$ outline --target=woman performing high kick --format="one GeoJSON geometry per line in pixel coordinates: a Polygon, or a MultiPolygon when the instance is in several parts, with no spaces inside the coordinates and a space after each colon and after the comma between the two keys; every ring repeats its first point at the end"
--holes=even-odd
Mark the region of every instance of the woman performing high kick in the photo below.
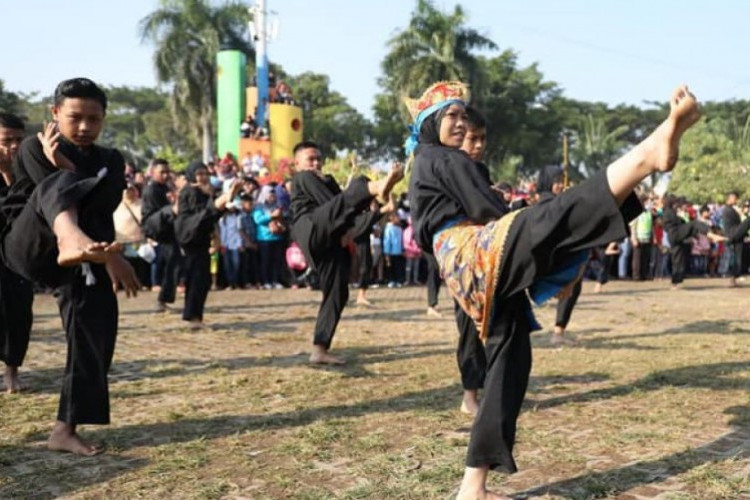
{"type": "Polygon", "coordinates": [[[670,170],[675,166],[680,136],[700,118],[697,102],[685,86],[677,87],[670,100],[670,115],[650,136],[599,174],[543,204],[510,213],[489,187],[467,155],[458,149],[466,133],[467,88],[459,82],[442,82],[431,86],[419,99],[406,102],[413,117],[412,135],[407,142],[407,153],[414,152],[415,157],[409,192],[411,209],[417,241],[425,251],[434,253],[450,293],[475,322],[481,339],[485,342],[488,363],[485,390],[471,434],[464,476],[457,499],[498,499],[504,497],[486,490],[485,483],[489,469],[513,472],[517,470],[512,454],[518,416],[528,383],[531,364],[530,332],[537,327],[530,308],[527,291],[535,302],[541,302],[553,296],[567,293],[578,278],[591,248],[604,245],[627,236],[627,223],[643,210],[632,190],[646,177],[657,172],[670,170]]]}

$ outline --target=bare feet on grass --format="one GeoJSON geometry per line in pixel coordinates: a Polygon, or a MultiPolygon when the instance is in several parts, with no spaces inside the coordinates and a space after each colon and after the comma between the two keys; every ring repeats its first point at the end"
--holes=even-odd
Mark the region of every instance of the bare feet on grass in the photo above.
{"type": "Polygon", "coordinates": [[[477,390],[464,390],[463,400],[460,409],[461,413],[468,414],[466,415],[476,416],[479,408],[479,405],[477,397],[477,390]]]}
{"type": "Polygon", "coordinates": [[[20,381],[18,374],[18,367],[14,366],[6,365],[3,380],[4,378],[4,382],[5,392],[9,394],[21,392],[27,389],[20,381]]]}
{"type": "Polygon", "coordinates": [[[653,164],[658,171],[664,172],[671,171],[677,162],[679,150],[679,143],[683,134],[701,118],[700,108],[695,96],[691,93],[686,85],[682,85],[674,91],[670,100],[670,113],[666,120],[655,130],[651,137],[653,144],[651,151],[653,164]]]}
{"type": "Polygon", "coordinates": [[[347,362],[342,358],[329,354],[327,349],[321,346],[317,345],[313,345],[313,350],[308,361],[312,364],[335,365],[343,365],[347,362]]]}
{"type": "Polygon", "coordinates": [[[428,317],[438,318],[442,318],[444,316],[434,307],[428,307],[426,313],[428,317]]]}
{"type": "Polygon", "coordinates": [[[83,456],[94,456],[102,453],[106,450],[103,444],[94,444],[82,438],[76,431],[75,426],[63,422],[57,421],[49,438],[47,444],[49,450],[67,452],[83,456]]]}

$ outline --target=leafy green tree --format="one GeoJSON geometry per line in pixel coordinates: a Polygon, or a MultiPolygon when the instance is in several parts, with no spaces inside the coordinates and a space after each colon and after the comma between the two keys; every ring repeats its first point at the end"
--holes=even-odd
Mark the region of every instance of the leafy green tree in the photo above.
{"type": "Polygon", "coordinates": [[[496,57],[480,60],[485,78],[485,84],[481,92],[472,95],[472,104],[483,113],[488,123],[488,139],[486,159],[491,168],[502,168],[507,173],[511,164],[519,172],[535,172],[540,166],[560,159],[560,135],[564,125],[564,119],[569,113],[568,101],[561,99],[561,90],[554,82],[546,81],[535,63],[525,68],[518,68],[516,52],[507,50],[496,57]],[[520,156],[521,162],[516,161],[520,156]]]}
{"type": "Polygon", "coordinates": [[[612,130],[607,127],[606,120],[602,117],[589,114],[580,120],[580,128],[573,132],[573,138],[571,150],[571,159],[573,163],[578,164],[578,168],[588,176],[604,168],[621,155],[627,143],[622,138],[627,130],[627,125],[620,125],[612,130]]]}
{"type": "Polygon", "coordinates": [[[321,146],[323,154],[327,157],[334,157],[336,153],[346,150],[363,150],[370,132],[370,124],[355,108],[351,106],[343,95],[336,91],[330,89],[329,78],[325,75],[309,72],[286,78],[293,90],[295,99],[303,110],[304,134],[305,138],[316,142],[321,146]]]}
{"type": "Polygon", "coordinates": [[[159,82],[171,85],[171,99],[173,116],[176,122],[186,124],[192,138],[202,147],[204,160],[208,160],[213,152],[216,99],[216,54],[223,47],[230,46],[253,56],[254,52],[248,40],[248,26],[251,16],[245,2],[231,1],[215,7],[207,0],[161,0],[159,8],[141,20],[140,29],[142,38],[155,44],[154,62],[159,82]]]}
{"type": "Polygon", "coordinates": [[[743,199],[750,196],[750,151],[745,147],[738,147],[731,135],[731,122],[725,118],[703,119],[686,133],[681,143],[679,163],[673,175],[669,190],[697,203],[722,201],[729,191],[738,191],[743,199]]]}
{"type": "Polygon", "coordinates": [[[440,11],[428,0],[419,0],[407,28],[397,34],[388,41],[389,52],[382,64],[385,77],[385,86],[390,90],[405,94],[414,94],[420,92],[434,82],[444,80],[461,80],[471,85],[476,84],[480,78],[480,67],[474,52],[480,49],[497,49],[496,44],[476,31],[466,26],[467,15],[458,4],[450,14],[440,11]]]}
{"type": "Polygon", "coordinates": [[[21,100],[20,96],[15,93],[5,90],[3,80],[0,80],[0,111],[17,114],[21,114],[21,100]]]}

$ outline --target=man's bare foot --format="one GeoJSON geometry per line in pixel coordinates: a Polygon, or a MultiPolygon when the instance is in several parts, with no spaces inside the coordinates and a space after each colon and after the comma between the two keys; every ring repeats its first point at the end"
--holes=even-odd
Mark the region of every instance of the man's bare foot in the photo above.
{"type": "Polygon", "coordinates": [[[468,414],[466,415],[476,416],[479,406],[477,399],[477,390],[470,391],[465,389],[462,403],[460,409],[461,413],[468,414]]]}
{"type": "Polygon", "coordinates": [[[20,381],[18,375],[18,367],[14,366],[6,365],[4,375],[4,384],[6,393],[10,394],[24,391],[26,388],[20,381]]]}
{"type": "Polygon", "coordinates": [[[489,469],[488,465],[481,467],[466,467],[460,488],[456,497],[457,500],[511,500],[510,497],[500,495],[486,489],[486,481],[489,469]]]}
{"type": "Polygon", "coordinates": [[[443,317],[441,313],[434,307],[428,307],[426,312],[427,316],[437,318],[441,318],[443,317]]]}
{"type": "Polygon", "coordinates": [[[598,294],[602,292],[602,284],[597,282],[595,285],[594,289],[594,293],[598,294]]]}
{"type": "Polygon", "coordinates": [[[553,333],[550,340],[550,343],[555,346],[572,346],[576,345],[576,341],[573,339],[565,337],[564,334],[553,333]]]}
{"type": "Polygon", "coordinates": [[[94,456],[104,452],[105,448],[103,445],[90,443],[77,434],[74,426],[57,421],[48,441],[47,445],[49,450],[69,452],[76,455],[87,456],[94,456]]]}
{"type": "Polygon", "coordinates": [[[313,345],[313,350],[310,356],[309,361],[310,363],[315,364],[339,365],[343,365],[347,362],[343,359],[329,354],[327,349],[321,346],[313,345]]]}
{"type": "Polygon", "coordinates": [[[670,113],[666,120],[655,130],[651,137],[654,141],[654,146],[651,153],[653,157],[651,159],[656,170],[663,172],[671,171],[677,162],[679,150],[679,143],[683,134],[701,118],[701,111],[695,96],[691,93],[686,85],[681,85],[674,91],[670,100],[670,113]]]}
{"type": "Polygon", "coordinates": [[[190,320],[189,323],[189,329],[194,331],[202,329],[204,325],[202,321],[203,320],[190,320]]]}
{"type": "Polygon", "coordinates": [[[355,301],[357,306],[367,307],[371,307],[373,306],[372,302],[371,302],[365,298],[359,298],[355,301]]]}
{"type": "Polygon", "coordinates": [[[387,176],[381,182],[377,196],[378,200],[381,204],[387,204],[392,190],[397,183],[403,179],[404,175],[404,169],[400,162],[394,162],[387,176]]]}

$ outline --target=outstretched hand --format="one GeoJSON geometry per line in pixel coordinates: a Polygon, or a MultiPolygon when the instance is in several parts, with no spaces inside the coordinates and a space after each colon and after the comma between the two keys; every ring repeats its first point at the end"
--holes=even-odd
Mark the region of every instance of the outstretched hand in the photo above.
{"type": "Polygon", "coordinates": [[[68,158],[58,151],[61,134],[59,131],[55,122],[48,123],[44,122],[44,131],[37,133],[37,137],[42,145],[45,156],[52,165],[59,169],[73,171],[75,170],[75,166],[68,158]]]}
{"type": "Polygon", "coordinates": [[[117,292],[119,286],[121,285],[125,291],[127,297],[135,297],[141,285],[133,268],[121,254],[114,254],[109,257],[106,263],[106,269],[110,277],[115,293],[117,292]]]}

